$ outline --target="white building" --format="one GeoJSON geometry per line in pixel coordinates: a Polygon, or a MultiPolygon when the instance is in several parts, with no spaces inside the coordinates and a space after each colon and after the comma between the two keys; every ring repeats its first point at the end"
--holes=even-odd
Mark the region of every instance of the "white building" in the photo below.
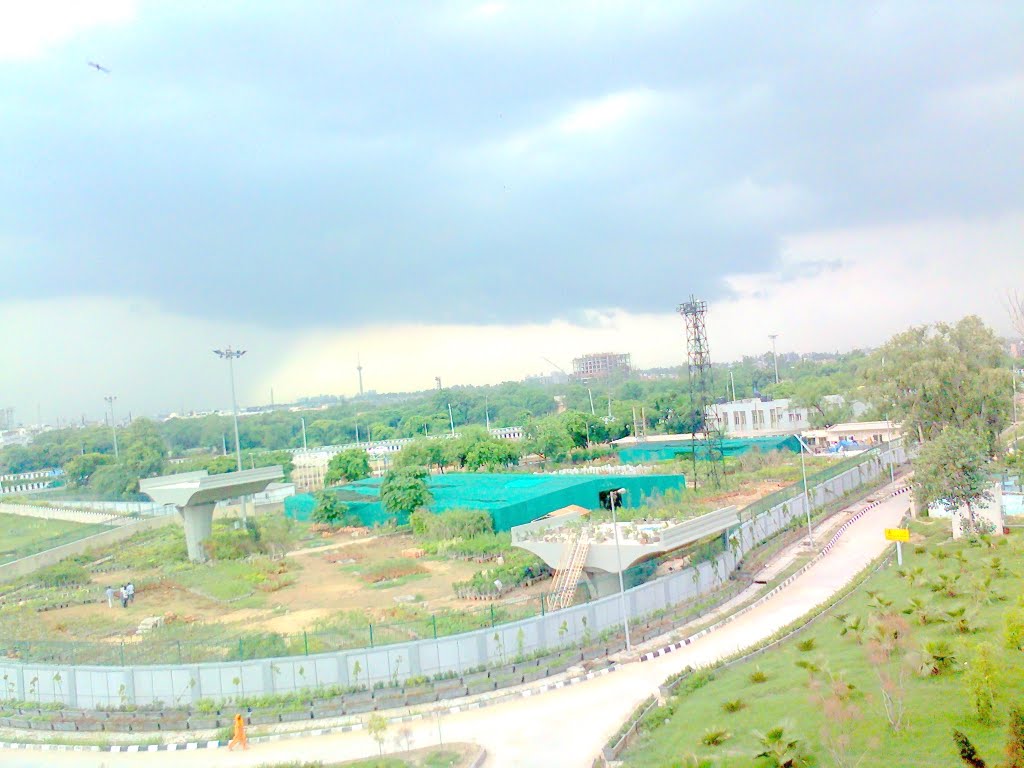
{"type": "Polygon", "coordinates": [[[726,436],[740,438],[793,433],[804,431],[810,426],[808,409],[791,405],[789,399],[764,401],[759,398],[747,398],[718,405],[719,425],[726,436]]]}

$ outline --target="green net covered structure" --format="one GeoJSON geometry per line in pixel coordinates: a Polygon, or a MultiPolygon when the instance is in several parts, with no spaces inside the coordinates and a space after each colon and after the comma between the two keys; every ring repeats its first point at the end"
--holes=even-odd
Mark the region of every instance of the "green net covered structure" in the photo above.
{"type": "MultiPolygon", "coordinates": [[[[617,454],[622,463],[645,463],[677,459],[690,459],[695,451],[698,459],[709,459],[710,447],[706,440],[692,440],[686,437],[663,439],[650,437],[643,441],[620,447],[617,454]]],[[[800,451],[800,441],[792,434],[751,438],[726,438],[721,441],[722,453],[725,457],[736,456],[755,449],[765,453],[776,450],[790,451],[796,453],[800,451]]]]}
{"type": "MultiPolygon", "coordinates": [[[[621,505],[628,507],[641,506],[648,498],[673,490],[686,490],[686,478],[682,474],[662,475],[583,475],[451,473],[429,476],[428,483],[434,500],[428,508],[436,513],[452,509],[474,509],[491,513],[495,531],[505,531],[571,505],[594,510],[605,505],[608,491],[625,488],[621,505]]],[[[381,478],[371,478],[330,489],[365,526],[382,525],[393,519],[400,524],[407,523],[407,515],[396,515],[384,509],[380,499],[381,478]]],[[[285,499],[285,514],[302,522],[310,519],[315,503],[312,494],[302,494],[285,499]]]]}

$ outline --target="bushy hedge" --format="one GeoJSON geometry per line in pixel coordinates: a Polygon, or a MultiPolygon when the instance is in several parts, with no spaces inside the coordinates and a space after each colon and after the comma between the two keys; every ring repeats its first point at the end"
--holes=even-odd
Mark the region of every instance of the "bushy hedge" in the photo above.
{"type": "Polygon", "coordinates": [[[493,521],[489,514],[480,510],[455,509],[436,514],[421,509],[412,513],[410,520],[413,534],[424,541],[440,541],[456,539],[471,539],[479,536],[493,533],[493,521]]]}
{"type": "Polygon", "coordinates": [[[55,565],[40,570],[35,574],[34,579],[39,585],[47,587],[55,587],[73,584],[86,584],[90,582],[91,578],[90,574],[84,566],[74,560],[66,560],[55,565]]]}

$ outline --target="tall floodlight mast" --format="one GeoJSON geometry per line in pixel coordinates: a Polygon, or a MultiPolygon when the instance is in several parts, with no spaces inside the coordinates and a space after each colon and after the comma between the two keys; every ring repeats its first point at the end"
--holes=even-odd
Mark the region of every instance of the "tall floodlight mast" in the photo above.
{"type": "MultiPolygon", "coordinates": [[[[697,413],[704,438],[703,442],[707,453],[707,475],[716,488],[721,484],[721,469],[719,462],[723,457],[721,425],[713,393],[713,373],[706,329],[707,302],[696,300],[691,294],[689,301],[680,305],[677,310],[684,318],[686,326],[690,396],[697,413]]],[[[694,429],[691,439],[694,479],[694,488],[697,484],[697,457],[698,447],[694,429]]]]}

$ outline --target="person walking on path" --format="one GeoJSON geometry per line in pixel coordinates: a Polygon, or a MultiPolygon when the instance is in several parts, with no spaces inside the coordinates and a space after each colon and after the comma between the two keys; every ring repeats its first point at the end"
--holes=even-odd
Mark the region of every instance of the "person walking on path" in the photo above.
{"type": "Polygon", "coordinates": [[[127,585],[128,599],[130,603],[134,603],[135,590],[133,582],[129,582],[127,585]]]}
{"type": "Polygon", "coordinates": [[[244,719],[241,714],[234,715],[234,731],[233,738],[229,741],[228,746],[229,751],[233,750],[234,746],[241,745],[243,750],[247,750],[248,748],[244,719]]]}
{"type": "Polygon", "coordinates": [[[129,596],[128,597],[127,585],[122,585],[120,592],[120,596],[123,608],[127,608],[129,596]]]}
{"type": "Polygon", "coordinates": [[[112,608],[113,606],[114,591],[113,587],[108,585],[106,588],[105,592],[108,603],[108,608],[112,608]]]}

